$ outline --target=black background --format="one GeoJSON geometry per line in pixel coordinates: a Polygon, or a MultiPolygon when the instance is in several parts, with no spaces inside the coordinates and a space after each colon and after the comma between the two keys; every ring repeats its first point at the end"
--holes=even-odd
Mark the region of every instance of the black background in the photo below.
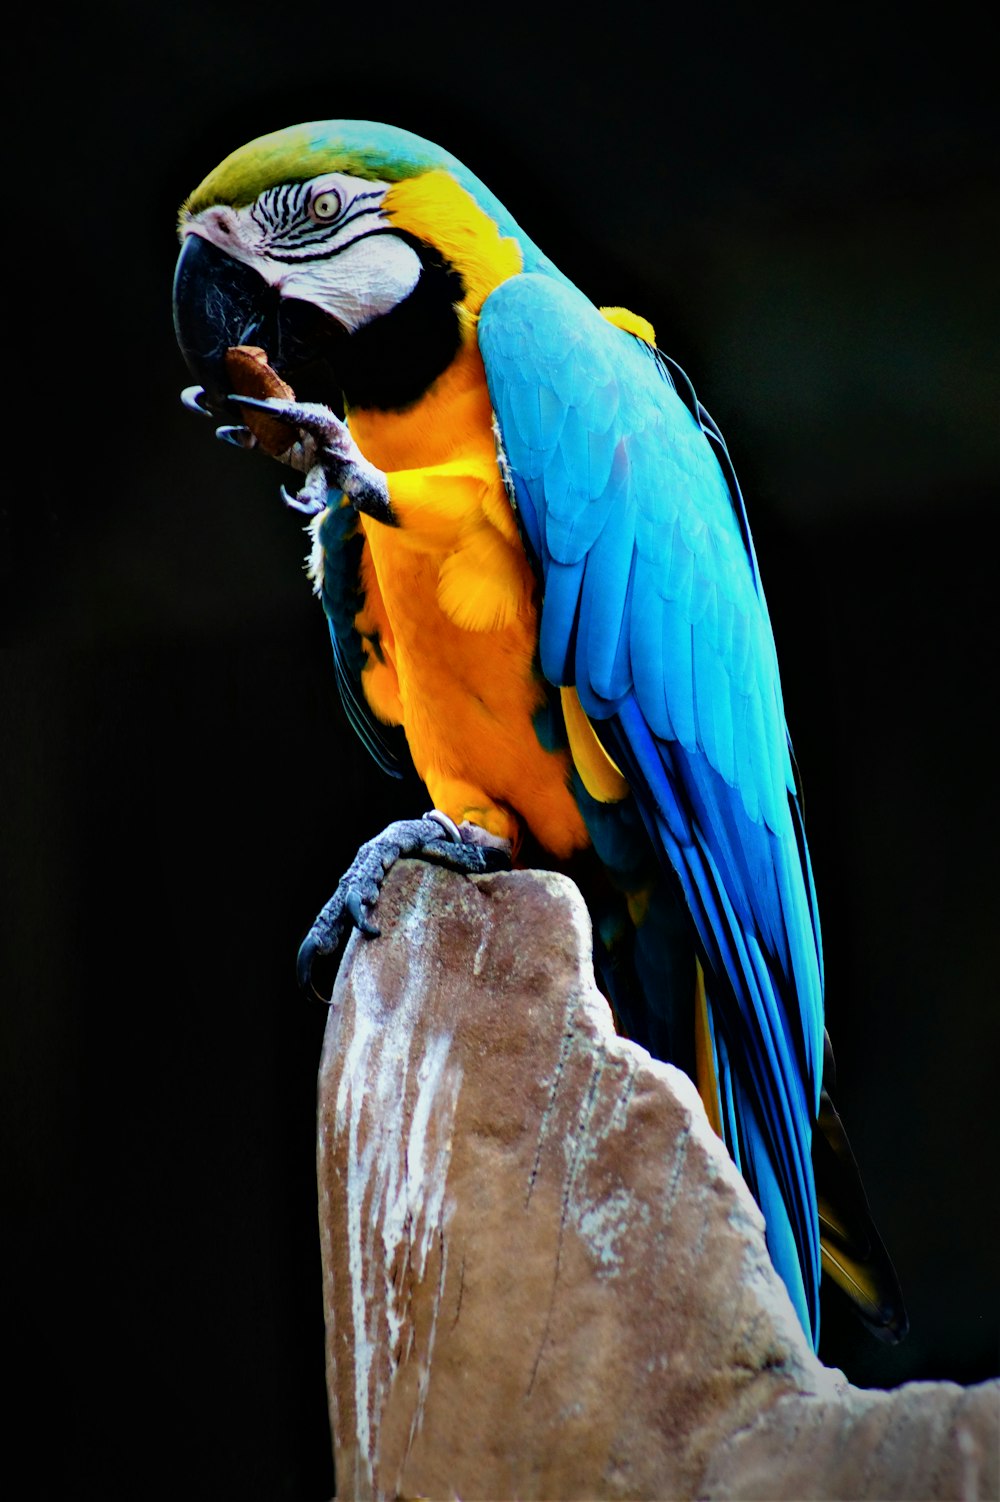
{"type": "Polygon", "coordinates": [[[880,1347],[827,1306],[822,1355],[868,1386],[929,1377],[969,1382],[996,1373],[996,586],[993,567],[998,473],[996,348],[997,160],[985,31],[956,8],[903,22],[846,7],[770,21],[757,8],[615,6],[595,27],[563,10],[325,8],[183,1],[161,11],[108,3],[38,20],[11,69],[24,94],[7,182],[6,478],[1,539],[6,616],[2,714],[5,834],[4,1155],[15,1267],[7,1286],[27,1344],[10,1368],[45,1424],[30,1453],[39,1493],[64,1475],[118,1493],[319,1498],[331,1495],[313,1166],[314,1082],[325,1013],[298,997],[292,967],[299,939],[357,845],[390,817],[423,807],[419,790],[384,784],[341,718],[322,616],[304,578],[301,521],[278,503],[279,467],[223,448],[177,401],[185,376],[169,324],[176,205],[223,155],[255,134],[306,119],[348,115],[400,123],[452,149],[494,189],[536,241],[596,300],[647,313],[726,434],[747,498],[775,626],[824,916],[829,1016],[840,1072],[839,1100],[909,1301],[913,1333],[897,1351],[880,1347]]]}

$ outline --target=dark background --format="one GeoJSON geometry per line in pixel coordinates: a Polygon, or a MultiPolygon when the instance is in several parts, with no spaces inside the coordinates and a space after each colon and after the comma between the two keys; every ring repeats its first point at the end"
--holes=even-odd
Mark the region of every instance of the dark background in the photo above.
{"type": "Polygon", "coordinates": [[[313,1161],[314,1085],[325,1011],[298,996],[292,968],[299,939],[359,842],[394,815],[423,807],[419,791],[385,785],[342,720],[322,617],[304,578],[301,521],[278,503],[279,467],[223,448],[177,401],[186,377],[170,331],[176,205],[226,152],[265,130],[326,115],[386,119],[440,141],[480,174],[548,253],[596,299],[647,313],[726,434],[749,504],[784,671],[825,926],[829,1020],[838,1054],[840,1102],[909,1301],[913,1333],[897,1351],[881,1347],[827,1306],[822,1355],[868,1386],[928,1377],[970,1382],[997,1373],[995,815],[997,392],[996,362],[997,146],[985,32],[956,6],[903,22],[840,6],[793,23],[742,10],[635,4],[603,12],[599,32],[566,10],[325,8],[180,1],[167,12],[113,4],[44,14],[11,69],[25,93],[6,190],[8,434],[1,540],[5,615],[2,716],[5,834],[4,1157],[15,1266],[7,1287],[25,1342],[10,1369],[45,1424],[30,1456],[38,1493],[65,1477],[117,1494],[324,1498],[330,1493],[313,1161]]]}

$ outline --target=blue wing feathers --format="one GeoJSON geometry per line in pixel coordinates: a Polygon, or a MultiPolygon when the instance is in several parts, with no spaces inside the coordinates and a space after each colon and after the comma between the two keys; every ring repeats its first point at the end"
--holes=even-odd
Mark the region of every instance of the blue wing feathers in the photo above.
{"type": "Polygon", "coordinates": [[[589,686],[603,700],[614,701],[632,687],[626,633],[627,611],[621,607],[628,600],[634,560],[634,551],[630,530],[624,527],[605,526],[597,537],[586,561],[586,578],[595,580],[582,593],[580,623],[580,637],[589,671],[589,686]]]}
{"type": "Polygon", "coordinates": [[[546,572],[545,581],[546,606],[542,616],[539,643],[539,654],[543,674],[551,683],[559,685],[572,684],[573,680],[581,586],[585,569],[585,559],[574,564],[568,565],[553,561],[546,572]]]}
{"type": "Polygon", "coordinates": [[[695,719],[694,684],[694,655],[693,630],[681,602],[667,601],[661,607],[660,652],[664,670],[664,693],[674,732],[673,737],[687,750],[692,752],[698,749],[695,719]]]}
{"type": "Polygon", "coordinates": [[[730,788],[735,782],[735,741],[730,688],[717,645],[713,646],[710,632],[702,630],[693,633],[693,662],[694,708],[697,742],[704,746],[710,764],[718,769],[724,783],[730,788]]]}
{"type": "MultiPolygon", "coordinates": [[[[478,332],[490,393],[514,483],[523,536],[542,577],[541,671],[553,685],[575,684],[582,705],[629,782],[649,842],[678,882],[702,954],[715,1029],[721,1113],[727,1141],[765,1212],[770,1250],[807,1330],[816,1333],[820,1249],[809,1147],[822,1067],[822,965],[815,899],[787,739],[774,645],[744,505],[725,445],[680,368],[609,322],[571,285],[534,273],[505,282],[484,304],[478,332]]],[[[655,923],[648,922],[641,938],[649,1005],[655,1008],[655,923]]],[[[597,848],[599,817],[581,802],[597,848]]]]}
{"type": "MultiPolygon", "coordinates": [[[[666,697],[666,669],[664,664],[662,631],[649,629],[649,620],[659,618],[660,603],[650,586],[647,572],[637,566],[633,592],[630,626],[630,651],[635,697],[642,705],[645,719],[654,734],[665,739],[673,738],[674,732],[666,697]]],[[[583,706],[591,713],[590,696],[583,706]]]]}

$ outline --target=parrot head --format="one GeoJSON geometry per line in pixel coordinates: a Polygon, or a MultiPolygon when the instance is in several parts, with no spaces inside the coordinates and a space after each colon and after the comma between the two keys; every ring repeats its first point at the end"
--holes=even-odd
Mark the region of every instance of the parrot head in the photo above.
{"type": "Polygon", "coordinates": [[[453,359],[462,342],[472,336],[481,305],[493,287],[522,270],[550,267],[487,188],[451,155],[404,130],[370,122],[330,121],[298,126],[268,134],[235,151],[210,173],[182,207],[179,228],[182,243],[174,283],[174,322],[179,345],[193,377],[204,389],[198,401],[218,416],[239,416],[227,397],[234,387],[227,352],[248,345],[264,352],[269,366],[302,400],[395,410],[415,402],[453,359]]]}

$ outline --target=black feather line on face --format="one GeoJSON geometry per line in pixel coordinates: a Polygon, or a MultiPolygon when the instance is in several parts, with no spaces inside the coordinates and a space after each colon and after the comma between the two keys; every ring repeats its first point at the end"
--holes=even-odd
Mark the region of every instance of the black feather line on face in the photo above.
{"type": "Polygon", "coordinates": [[[376,208],[364,207],[356,213],[348,213],[332,225],[305,222],[282,232],[277,243],[269,248],[268,255],[271,260],[284,264],[296,265],[331,260],[347,251],[361,240],[396,233],[391,228],[383,224],[376,208]],[[376,218],[377,227],[357,234],[346,240],[338,239],[341,233],[348,225],[366,217],[376,218]],[[311,244],[319,244],[322,248],[316,250],[300,249],[311,244]],[[324,244],[329,240],[333,240],[334,244],[324,244]]]}

